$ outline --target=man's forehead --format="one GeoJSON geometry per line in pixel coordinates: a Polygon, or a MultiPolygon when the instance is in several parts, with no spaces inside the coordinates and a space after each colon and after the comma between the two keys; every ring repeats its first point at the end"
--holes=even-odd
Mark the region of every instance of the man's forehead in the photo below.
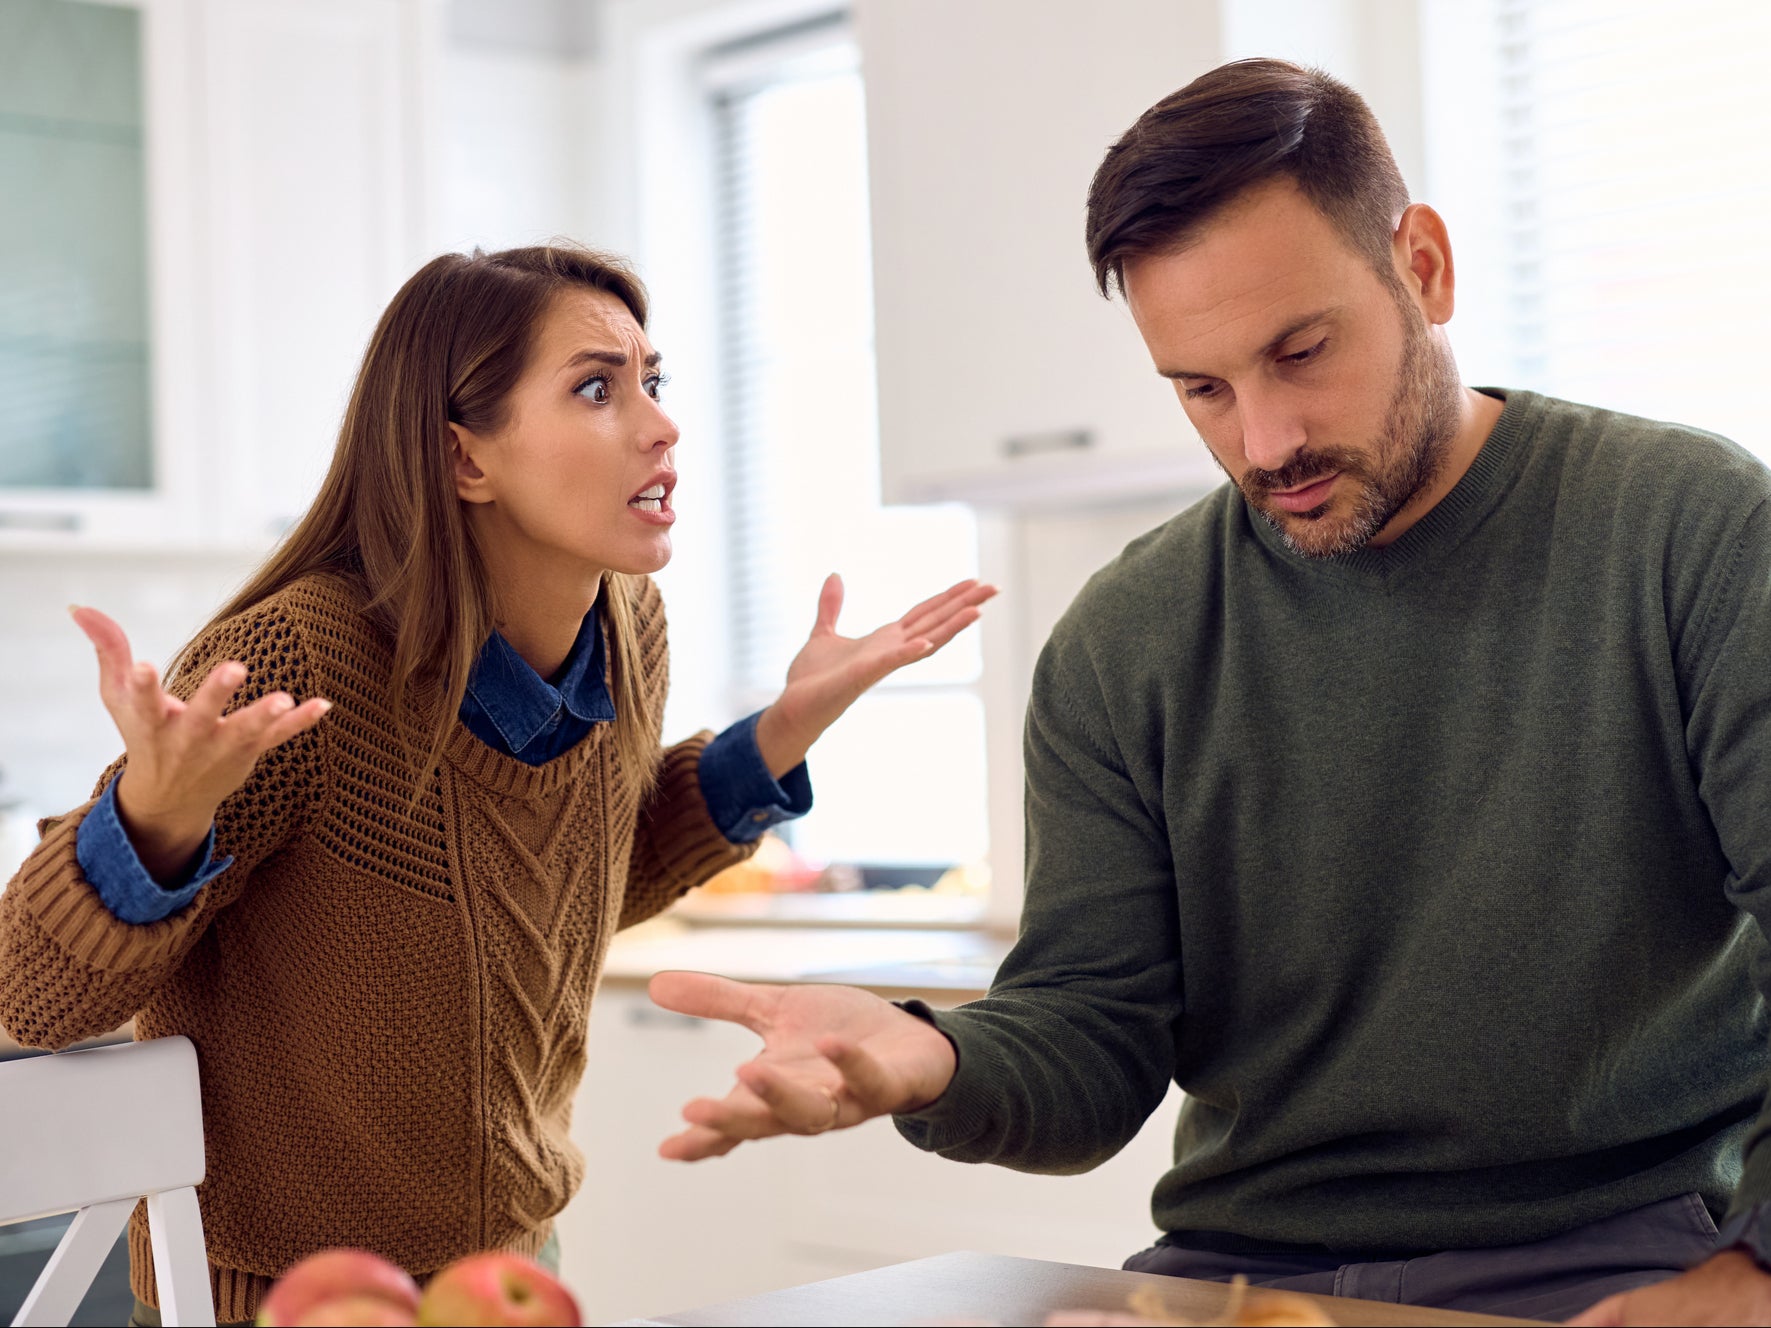
{"type": "Polygon", "coordinates": [[[1196,368],[1205,376],[1214,370],[1190,360],[1255,354],[1292,330],[1346,307],[1370,271],[1327,221],[1294,191],[1292,199],[1277,198],[1256,207],[1237,207],[1206,225],[1187,247],[1169,253],[1137,257],[1125,264],[1124,287],[1128,306],[1165,375],[1196,368]]]}

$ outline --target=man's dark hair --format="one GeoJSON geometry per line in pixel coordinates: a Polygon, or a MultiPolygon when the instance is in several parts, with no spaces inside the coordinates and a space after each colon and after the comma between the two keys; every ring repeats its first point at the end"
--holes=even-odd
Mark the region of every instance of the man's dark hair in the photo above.
{"type": "Polygon", "coordinates": [[[1395,223],[1409,201],[1405,184],[1375,117],[1359,94],[1322,71],[1272,59],[1247,59],[1216,67],[1150,108],[1109,150],[1091,182],[1085,236],[1097,283],[1104,297],[1123,286],[1123,267],[1127,259],[1176,251],[1186,245],[1202,225],[1248,189],[1282,177],[1294,181],[1303,194],[1386,279],[1393,279],[1390,254],[1395,223]]]}

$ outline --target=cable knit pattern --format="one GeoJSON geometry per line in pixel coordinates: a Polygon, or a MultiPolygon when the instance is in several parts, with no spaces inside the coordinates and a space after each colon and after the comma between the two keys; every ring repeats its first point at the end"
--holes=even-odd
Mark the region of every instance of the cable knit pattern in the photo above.
{"type": "MultiPolygon", "coordinates": [[[[197,1044],[202,1072],[208,1175],[200,1193],[219,1320],[252,1319],[268,1282],[305,1254],[336,1244],[370,1248],[422,1277],[465,1253],[494,1246],[535,1254],[582,1178],[583,1162],[568,1137],[571,1102],[583,1069],[590,1002],[612,932],[649,916],[754,849],[721,836],[700,792],[697,768],[706,733],[659,753],[659,777],[642,805],[638,782],[619,766],[606,724],[556,760],[533,767],[491,749],[458,724],[413,815],[398,723],[386,699],[392,647],[361,613],[362,593],[342,578],[310,577],[204,634],[171,690],[185,696],[223,658],[241,659],[251,670],[241,703],[272,690],[330,697],[335,707],[318,728],[268,754],[217,814],[217,851],[236,861],[177,915],[140,927],[116,921],[81,874],[74,847],[79,822],[91,804],[43,823],[43,839],[0,898],[0,1022],[25,1046],[61,1047],[135,1019],[138,1038],[185,1034],[197,1044]]],[[[667,685],[665,620],[656,587],[642,580],[635,615],[645,673],[645,720],[656,745],[667,685]]],[[[130,1230],[134,1291],[157,1304],[144,1213],[139,1208],[130,1230]]]]}

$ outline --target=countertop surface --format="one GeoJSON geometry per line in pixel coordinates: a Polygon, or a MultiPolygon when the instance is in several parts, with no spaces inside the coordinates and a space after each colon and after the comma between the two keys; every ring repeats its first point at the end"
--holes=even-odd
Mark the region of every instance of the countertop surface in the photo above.
{"type": "MultiPolygon", "coordinates": [[[[1055,1311],[1126,1311],[1132,1292],[1152,1289],[1170,1312],[1198,1322],[1218,1322],[1231,1292],[1223,1283],[1144,1275],[1117,1270],[970,1252],[956,1252],[631,1323],[653,1325],[769,1325],[1040,1324],[1055,1311]]],[[[1525,1324],[1531,1321],[1337,1297],[1304,1296],[1338,1325],[1431,1325],[1435,1326],[1525,1324]]]]}
{"type": "Polygon", "coordinates": [[[667,916],[620,934],[612,943],[602,979],[609,984],[642,984],[658,971],[681,969],[710,972],[741,980],[785,983],[828,982],[894,991],[930,992],[952,1000],[982,996],[1011,944],[1007,938],[976,930],[688,925],[667,916]]]}

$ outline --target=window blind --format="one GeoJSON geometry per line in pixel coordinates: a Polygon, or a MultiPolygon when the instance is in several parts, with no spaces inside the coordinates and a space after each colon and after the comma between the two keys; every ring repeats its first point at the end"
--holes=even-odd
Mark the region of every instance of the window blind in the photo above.
{"type": "Polygon", "coordinates": [[[1763,219],[1771,209],[1771,104],[1765,84],[1771,65],[1771,6],[1711,0],[1497,0],[1499,108],[1511,342],[1519,382],[1560,396],[1715,430],[1771,458],[1760,355],[1771,307],[1771,249],[1762,240],[1763,219]]]}

